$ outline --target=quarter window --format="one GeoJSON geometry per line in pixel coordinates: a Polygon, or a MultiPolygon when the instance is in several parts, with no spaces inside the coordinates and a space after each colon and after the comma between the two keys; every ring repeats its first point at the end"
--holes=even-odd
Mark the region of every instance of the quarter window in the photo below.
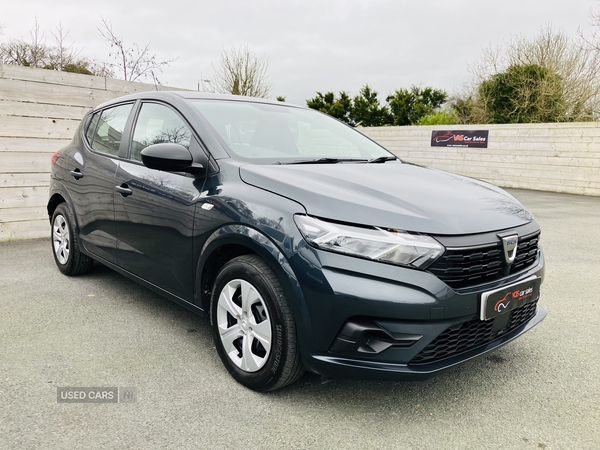
{"type": "Polygon", "coordinates": [[[95,118],[92,119],[87,135],[88,140],[94,150],[111,155],[117,156],[119,152],[119,148],[122,136],[127,120],[132,108],[133,104],[126,104],[103,110],[97,123],[95,118]],[[94,131],[91,130],[93,126],[94,131]]]}
{"type": "Polygon", "coordinates": [[[92,118],[89,123],[86,134],[86,138],[91,147],[93,140],[97,125],[101,112],[96,112],[92,117],[92,118]]]}
{"type": "Polygon", "coordinates": [[[131,150],[131,160],[141,161],[141,151],[149,145],[160,143],[177,143],[189,149],[192,134],[189,128],[180,116],[173,110],[166,106],[154,103],[143,104],[136,123],[131,150]]]}

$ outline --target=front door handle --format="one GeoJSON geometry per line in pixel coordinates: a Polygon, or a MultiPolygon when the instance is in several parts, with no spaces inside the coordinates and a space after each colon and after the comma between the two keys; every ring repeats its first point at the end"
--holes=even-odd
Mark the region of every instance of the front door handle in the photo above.
{"type": "Polygon", "coordinates": [[[133,194],[133,191],[129,188],[127,184],[123,183],[122,185],[118,186],[115,187],[115,189],[123,196],[121,197],[126,197],[133,194]]]}
{"type": "Polygon", "coordinates": [[[78,168],[75,169],[71,171],[70,170],[70,174],[77,180],[81,179],[84,176],[78,168]]]}

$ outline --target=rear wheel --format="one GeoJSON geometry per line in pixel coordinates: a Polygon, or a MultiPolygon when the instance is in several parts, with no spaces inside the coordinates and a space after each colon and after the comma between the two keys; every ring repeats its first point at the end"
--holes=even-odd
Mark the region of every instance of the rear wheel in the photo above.
{"type": "Polygon", "coordinates": [[[52,216],[51,223],[51,234],[53,254],[56,263],[60,271],[67,275],[77,275],[89,272],[93,265],[93,260],[87,256],[81,253],[80,248],[79,237],[76,235],[73,215],[66,203],[62,203],[57,206],[52,216]]]}
{"type": "Polygon", "coordinates": [[[278,389],[296,381],[304,372],[297,343],[295,323],[284,292],[276,275],[262,259],[254,255],[245,255],[233,259],[223,267],[216,278],[211,300],[211,321],[214,341],[220,357],[230,374],[239,382],[249,388],[259,391],[268,391],[278,389]]]}

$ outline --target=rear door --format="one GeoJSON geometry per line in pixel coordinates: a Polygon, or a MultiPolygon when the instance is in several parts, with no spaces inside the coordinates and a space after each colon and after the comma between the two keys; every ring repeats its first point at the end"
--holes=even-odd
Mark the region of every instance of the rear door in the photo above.
{"type": "Polygon", "coordinates": [[[205,178],[183,173],[164,172],[147,168],[141,163],[141,151],[150,144],[169,142],[181,144],[192,152],[197,163],[207,164],[199,155],[203,154],[188,124],[178,112],[167,104],[147,101],[141,103],[133,126],[129,157],[121,162],[114,182],[123,190],[115,196],[115,212],[118,247],[117,257],[119,266],[149,282],[185,300],[192,301],[194,276],[192,245],[195,204],[199,196],[205,178]]]}
{"type": "Polygon", "coordinates": [[[94,113],[88,123],[80,152],[75,153],[71,161],[70,174],[73,179],[69,186],[78,222],[80,238],[85,248],[91,253],[112,263],[116,263],[117,240],[114,219],[115,174],[119,163],[118,157],[121,147],[127,144],[122,138],[124,131],[127,127],[130,114],[133,109],[133,103],[127,103],[104,109],[94,113]]]}

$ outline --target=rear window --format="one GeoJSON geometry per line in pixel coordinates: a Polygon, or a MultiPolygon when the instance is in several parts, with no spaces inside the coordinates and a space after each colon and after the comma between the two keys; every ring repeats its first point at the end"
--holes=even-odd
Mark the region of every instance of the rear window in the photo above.
{"type": "Polygon", "coordinates": [[[90,145],[95,151],[113,156],[118,155],[123,132],[133,105],[132,103],[109,108],[94,114],[91,121],[86,134],[87,139],[90,145]]]}

